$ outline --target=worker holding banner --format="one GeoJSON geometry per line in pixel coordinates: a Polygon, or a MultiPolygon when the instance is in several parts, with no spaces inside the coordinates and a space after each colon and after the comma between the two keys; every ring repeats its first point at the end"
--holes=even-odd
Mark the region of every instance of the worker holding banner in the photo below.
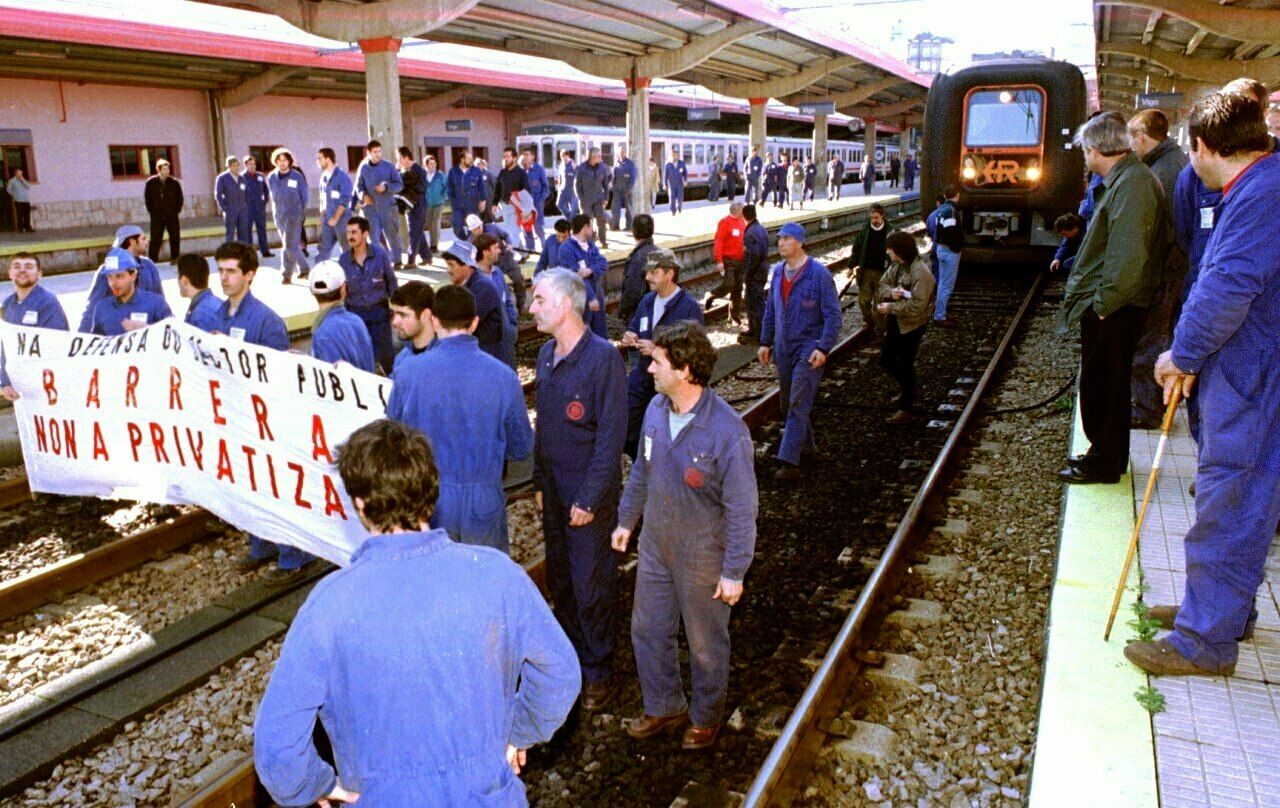
{"type": "MultiPolygon", "coordinates": [[[[57,297],[38,285],[42,275],[39,257],[31,253],[19,252],[10,259],[9,278],[13,282],[15,291],[0,304],[0,317],[7,323],[67,331],[69,327],[65,313],[57,297]]],[[[20,396],[12,386],[5,370],[3,354],[0,350],[0,394],[10,401],[16,401],[20,396]]]]}

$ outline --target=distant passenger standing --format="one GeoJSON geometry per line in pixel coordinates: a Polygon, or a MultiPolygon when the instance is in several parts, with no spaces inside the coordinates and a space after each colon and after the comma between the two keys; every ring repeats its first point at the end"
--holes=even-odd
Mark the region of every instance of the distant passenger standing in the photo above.
{"type": "Polygon", "coordinates": [[[373,345],[363,321],[347,309],[345,302],[347,295],[347,282],[344,268],[335,261],[322,261],[315,266],[310,276],[310,290],[318,306],[318,311],[312,327],[311,355],[321,361],[332,363],[344,362],[366,372],[373,373],[375,369],[373,345]]]}
{"type": "Polygon", "coordinates": [[[909,192],[913,190],[915,180],[918,173],[918,164],[913,155],[909,152],[903,164],[903,175],[904,173],[903,185],[904,191],[909,192]]]}
{"type": "Polygon", "coordinates": [[[560,188],[557,203],[563,217],[569,219],[577,215],[580,209],[576,189],[576,165],[573,153],[563,149],[560,153],[560,162],[557,179],[560,188]]]}
{"type": "Polygon", "coordinates": [[[295,162],[291,152],[283,147],[275,150],[272,155],[272,161],[276,168],[266,177],[273,208],[273,218],[282,243],[282,259],[281,266],[283,283],[292,283],[292,277],[296,272],[301,279],[307,276],[309,265],[303,254],[300,241],[305,222],[305,213],[309,197],[306,180],[294,167],[295,162]]]}
{"type": "Polygon", "coordinates": [[[773,191],[773,200],[775,207],[781,207],[789,203],[790,199],[789,189],[790,165],[788,154],[781,154],[778,162],[773,165],[771,179],[773,191]]]}
{"type": "Polygon", "coordinates": [[[22,169],[14,168],[5,188],[14,203],[17,232],[35,232],[31,226],[31,207],[29,195],[30,183],[25,177],[22,169]]]}
{"type": "Polygon", "coordinates": [[[876,167],[872,162],[872,158],[869,154],[865,156],[859,170],[859,178],[862,183],[864,195],[870,195],[873,191],[876,180],[876,167]]]}
{"type": "Polygon", "coordinates": [[[718,157],[712,157],[710,165],[708,167],[708,202],[714,202],[718,201],[721,194],[721,187],[722,183],[721,174],[721,165],[718,157]]]}
{"type": "Polygon", "coordinates": [[[727,161],[724,166],[725,188],[725,194],[730,202],[735,201],[740,179],[739,168],[737,163],[736,154],[731,152],[727,161]]]}
{"type": "Polygon", "coordinates": [[[346,305],[350,312],[364,322],[373,346],[375,359],[385,372],[389,373],[395,358],[395,348],[391,335],[389,298],[399,284],[388,252],[371,240],[371,223],[362,216],[353,216],[348,219],[345,237],[348,247],[339,257],[338,262],[345,272],[347,282],[346,305]]]}
{"type": "Polygon", "coordinates": [[[806,178],[805,168],[798,159],[791,163],[788,173],[788,178],[790,209],[795,210],[797,203],[803,211],[806,178]]]}
{"type": "Polygon", "coordinates": [[[494,213],[501,217],[503,230],[507,237],[507,242],[513,250],[523,248],[523,233],[517,213],[516,197],[523,191],[527,191],[528,182],[525,170],[518,164],[516,149],[509,147],[503,149],[502,166],[496,177],[493,198],[494,213]]]}
{"type": "Polygon", "coordinates": [[[407,147],[399,147],[398,152],[398,160],[402,183],[402,196],[406,205],[413,205],[405,211],[408,227],[407,261],[410,265],[419,264],[426,266],[432,262],[432,246],[427,237],[427,219],[428,215],[427,194],[427,171],[414,160],[412,151],[407,147]]]}
{"type": "Polygon", "coordinates": [[[656,212],[657,196],[662,187],[661,176],[656,160],[652,156],[649,160],[647,169],[649,184],[648,192],[650,196],[650,208],[651,212],[656,212]]]}
{"type": "Polygon", "coordinates": [[[608,249],[608,226],[605,211],[605,206],[611,182],[611,173],[608,166],[602,162],[600,149],[592,147],[586,163],[578,167],[576,178],[576,190],[583,214],[591,217],[594,221],[596,235],[600,242],[600,250],[608,249]]]}
{"type": "Polygon", "coordinates": [[[772,199],[774,191],[777,174],[777,167],[772,153],[769,153],[766,161],[762,169],[762,173],[760,199],[758,205],[762,206],[768,204],[772,199]]]}
{"type": "Polygon", "coordinates": [[[466,208],[464,187],[466,171],[471,167],[470,152],[462,154],[450,169],[447,175],[446,184],[447,197],[451,207],[451,227],[456,239],[465,239],[467,233],[465,223],[466,215],[471,212],[466,208]]]}
{"type": "Polygon", "coordinates": [[[336,164],[336,156],[333,148],[323,147],[317,152],[317,164],[320,171],[319,189],[321,202],[319,207],[321,216],[318,255],[321,260],[332,259],[334,246],[340,247],[346,240],[347,221],[351,215],[352,199],[354,189],[352,181],[346,171],[336,164]]]}
{"type": "Polygon", "coordinates": [[[874,203],[870,208],[868,219],[856,237],[851,253],[850,265],[857,267],[858,304],[862,315],[863,325],[859,331],[860,335],[869,332],[878,337],[885,336],[886,322],[884,316],[877,311],[877,304],[882,298],[880,294],[881,278],[885,268],[887,255],[887,240],[890,232],[885,219],[885,210],[882,204],[874,203]]]}
{"type": "Polygon", "coordinates": [[[437,251],[442,249],[440,239],[443,208],[447,198],[447,185],[444,173],[439,170],[437,161],[434,155],[428,155],[425,161],[425,191],[427,210],[427,226],[429,238],[428,247],[429,251],[437,251]]]}
{"type": "Polygon", "coordinates": [[[780,481],[799,478],[801,458],[815,447],[810,417],[825,363],[839,335],[842,317],[833,278],[827,266],[806,255],[803,247],[806,236],[803,226],[789,221],[779,230],[778,251],[782,259],[773,270],[763,320],[758,357],[761,364],[775,363],[779,376],[781,409],[785,424],[777,455],[780,463],[776,476],[780,481]]]}
{"type": "Polygon", "coordinates": [[[916,381],[915,361],[919,346],[932,315],[936,290],[934,280],[924,261],[920,259],[914,237],[902,230],[888,235],[886,250],[890,265],[880,278],[876,296],[881,301],[876,308],[877,314],[887,322],[880,358],[881,365],[899,385],[899,393],[892,401],[896,408],[895,414],[886,420],[889,424],[900,425],[912,422],[916,381]]]}
{"type": "Polygon", "coordinates": [[[203,256],[187,253],[180,256],[177,262],[177,282],[180,295],[188,301],[188,307],[184,317],[184,322],[210,334],[216,329],[220,318],[219,314],[223,301],[209,289],[209,264],[203,256]]]}
{"type": "Polygon", "coordinates": [[[635,185],[639,180],[639,171],[634,161],[628,156],[627,147],[622,145],[619,150],[619,158],[613,170],[612,183],[612,226],[614,230],[631,230],[634,216],[634,206],[632,197],[635,185]],[[625,211],[625,224],[621,224],[623,211],[625,211]]]}
{"type": "Polygon", "coordinates": [[[845,166],[838,154],[831,159],[828,165],[828,201],[838,201],[841,196],[845,170],[845,166]]]}
{"type": "Polygon", "coordinates": [[[608,338],[606,314],[604,308],[604,277],[609,263],[594,243],[591,219],[586,213],[574,217],[570,224],[571,237],[558,249],[557,258],[560,266],[575,272],[592,288],[588,295],[588,312],[586,319],[595,334],[608,338]]]}
{"type": "MultiPolygon", "coordinates": [[[[14,291],[0,303],[0,318],[10,324],[67,331],[70,327],[65,313],[56,296],[39,285],[42,275],[39,258],[30,252],[18,252],[10,258],[8,276],[14,287],[14,291]]],[[[0,348],[0,392],[8,401],[16,401],[21,397],[12,385],[5,370],[3,354],[0,348]]]]}
{"type": "Polygon", "coordinates": [[[581,317],[586,295],[583,279],[566,269],[553,269],[537,278],[531,310],[539,331],[552,336],[541,348],[537,363],[536,400],[537,426],[532,479],[539,499],[547,558],[547,584],[557,617],[576,649],[585,682],[581,704],[586,711],[599,711],[610,701],[614,634],[617,560],[611,551],[610,536],[617,523],[617,509],[621,486],[621,457],[627,426],[627,396],[622,359],[613,343],[590,332],[581,317]]]}
{"type": "Polygon", "coordinates": [[[241,174],[240,161],[234,156],[228,156],[225,160],[226,170],[216,178],[214,198],[220,213],[223,217],[225,229],[225,241],[236,241],[249,242],[251,238],[251,222],[246,195],[247,185],[241,174]]]}
{"type": "Polygon", "coordinates": [[[639,214],[634,220],[632,230],[635,246],[627,259],[623,280],[623,286],[617,310],[618,317],[624,322],[629,322],[647,289],[645,278],[648,258],[657,249],[653,240],[654,222],[649,214],[639,214]]]}
{"type": "Polygon", "coordinates": [[[261,257],[273,257],[273,253],[269,250],[266,227],[266,212],[269,199],[269,187],[265,176],[256,170],[256,161],[252,155],[247,155],[244,160],[244,174],[246,203],[251,223],[256,233],[258,246],[261,257]]]}
{"type": "Polygon", "coordinates": [[[433,347],[436,341],[431,309],[434,301],[434,288],[425,282],[414,280],[399,286],[391,296],[390,303],[392,314],[392,329],[404,346],[397,355],[390,375],[393,379],[402,362],[412,356],[416,356],[433,347]]]}
{"type": "Polygon", "coordinates": [[[624,723],[629,736],[642,739],[692,720],[681,739],[684,750],[704,749],[714,744],[723,722],[730,669],[729,609],[741,599],[744,579],[754,554],[758,506],[751,432],[734,410],[708,387],[717,356],[701,325],[680,322],[655,334],[651,369],[658,393],[645,415],[640,449],[628,480],[612,540],[615,551],[624,552],[642,515],[643,527],[637,546],[638,556],[631,633],[643,701],[643,714],[624,723]],[[692,701],[686,700],[678,650],[679,625],[683,624],[688,644],[692,683],[692,701]]]}
{"type": "Polygon", "coordinates": [[[753,146],[745,165],[746,177],[745,200],[746,204],[760,204],[763,200],[761,194],[761,184],[764,167],[764,162],[759,153],[759,149],[753,146]]]}
{"type": "Polygon", "coordinates": [[[896,154],[890,158],[889,165],[889,187],[894,188],[898,187],[901,168],[901,160],[896,154]]]}
{"type": "Polygon", "coordinates": [[[403,268],[401,244],[400,218],[395,198],[403,190],[403,182],[397,168],[389,161],[383,160],[381,143],[375,139],[367,142],[366,155],[358,167],[355,185],[355,192],[360,201],[362,213],[369,222],[372,243],[376,245],[385,244],[396,269],[403,268]]]}
{"type": "Polygon", "coordinates": [[[947,306],[957,279],[964,239],[963,232],[963,218],[958,206],[959,189],[952,184],[944,189],[945,201],[937,208],[936,251],[938,269],[937,284],[937,300],[935,314],[935,324],[941,327],[955,327],[956,321],[948,316],[947,306]]]}
{"type": "MultiPolygon", "coordinates": [[[[521,165],[526,175],[527,189],[532,199],[536,217],[533,229],[533,235],[540,251],[545,249],[546,240],[545,225],[545,209],[546,201],[552,191],[545,168],[537,160],[533,148],[526,147],[521,154],[521,165]]],[[[533,246],[526,237],[526,247],[531,250],[533,246]]]]}
{"type": "MultiPolygon", "coordinates": [[[[507,515],[503,487],[504,464],[531,457],[534,439],[519,379],[514,370],[482,351],[471,332],[477,325],[475,301],[470,292],[459,286],[445,286],[434,295],[432,315],[439,342],[434,348],[401,361],[387,406],[387,416],[422,430],[429,438],[441,471],[439,504],[431,525],[445,530],[455,542],[492,547],[505,553],[509,551],[507,515]]],[[[492,282],[476,274],[477,283],[492,291],[492,282]]]]}
{"type": "Polygon", "coordinates": [[[183,189],[179,181],[171,176],[171,165],[168,160],[162,159],[155,162],[157,174],[149,178],[144,187],[144,199],[151,223],[150,250],[149,256],[152,262],[158,262],[163,238],[167,229],[170,242],[170,259],[175,260],[180,253],[181,237],[179,217],[184,205],[183,189]]]}
{"type": "Polygon", "coordinates": [[[518,778],[527,747],[548,740],[565,719],[580,689],[580,672],[572,649],[535,585],[518,565],[492,551],[455,544],[443,530],[428,530],[445,477],[436,467],[445,460],[419,431],[381,419],[356,430],[338,450],[337,472],[370,536],[353,555],[351,565],[333,573],[313,589],[291,625],[256,718],[253,742],[256,768],[268,793],[281,804],[444,805],[484,801],[504,805],[525,805],[524,787],[518,778]],[[319,720],[341,765],[341,781],[310,740],[319,720]]]}
{"type": "Polygon", "coordinates": [[[682,211],[684,198],[685,186],[688,175],[687,166],[680,156],[679,147],[673,147],[671,151],[671,158],[664,167],[664,183],[668,193],[670,213],[674,215],[682,211]]]}
{"type": "Polygon", "coordinates": [[[817,175],[817,167],[812,159],[806,159],[804,166],[803,188],[802,201],[814,201],[817,175]]]}
{"type": "Polygon", "coordinates": [[[738,342],[745,344],[759,343],[765,304],[765,285],[769,277],[769,268],[767,261],[769,250],[769,239],[766,229],[758,222],[756,205],[744,205],[743,216],[747,224],[744,234],[744,262],[745,306],[749,328],[745,334],[739,335],[738,342]]]}

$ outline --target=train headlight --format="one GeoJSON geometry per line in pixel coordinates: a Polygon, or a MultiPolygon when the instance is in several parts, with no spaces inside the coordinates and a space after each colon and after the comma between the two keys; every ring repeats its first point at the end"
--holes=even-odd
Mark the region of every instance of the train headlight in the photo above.
{"type": "Polygon", "coordinates": [[[972,180],[976,178],[976,168],[972,165],[964,165],[962,172],[962,176],[967,180],[972,180]]]}
{"type": "Polygon", "coordinates": [[[1042,175],[1041,169],[1037,166],[1032,165],[1027,169],[1026,174],[1027,179],[1033,182],[1038,181],[1042,175]]]}
{"type": "Polygon", "coordinates": [[[999,99],[1002,103],[1007,104],[1012,102],[1014,97],[1012,93],[1007,90],[1002,90],[999,95],[999,99]]]}

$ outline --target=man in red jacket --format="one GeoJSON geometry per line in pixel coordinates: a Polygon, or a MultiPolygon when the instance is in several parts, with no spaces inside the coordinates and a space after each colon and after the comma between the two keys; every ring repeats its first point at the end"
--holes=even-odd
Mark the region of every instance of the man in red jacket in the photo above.
{"type": "Polygon", "coordinates": [[[736,324],[745,321],[746,317],[742,299],[745,254],[744,235],[747,225],[742,213],[743,203],[733,202],[729,208],[729,215],[720,221],[714,241],[714,259],[723,277],[721,283],[707,295],[703,307],[709,309],[717,297],[728,296],[730,304],[730,320],[736,324]]]}

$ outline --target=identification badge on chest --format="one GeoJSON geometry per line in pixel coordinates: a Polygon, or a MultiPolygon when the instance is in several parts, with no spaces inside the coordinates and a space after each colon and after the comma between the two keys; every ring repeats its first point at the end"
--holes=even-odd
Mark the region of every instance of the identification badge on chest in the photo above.
{"type": "Polygon", "coordinates": [[[1212,229],[1214,222],[1214,207],[1204,207],[1200,209],[1200,229],[1212,229]]]}
{"type": "Polygon", "coordinates": [[[330,199],[340,199],[340,192],[336,190],[332,190],[334,191],[330,191],[330,199]]]}
{"type": "Polygon", "coordinates": [[[31,310],[24,312],[22,319],[22,325],[37,325],[38,319],[38,311],[31,310]]]}
{"type": "Polygon", "coordinates": [[[229,330],[229,334],[231,338],[242,341],[245,339],[246,331],[244,327],[231,327],[229,330]]]}
{"type": "Polygon", "coordinates": [[[238,188],[242,191],[243,191],[247,188],[246,187],[244,183],[240,183],[238,188]]]}
{"type": "Polygon", "coordinates": [[[652,446],[653,442],[651,436],[644,436],[644,456],[647,463],[651,460],[652,446]]]}
{"type": "Polygon", "coordinates": [[[644,316],[640,318],[640,323],[639,327],[641,332],[648,331],[649,329],[649,317],[644,316]]]}
{"type": "Polygon", "coordinates": [[[298,186],[297,180],[291,179],[287,181],[287,186],[292,189],[296,189],[298,186]]]}
{"type": "Polygon", "coordinates": [[[144,324],[148,323],[148,314],[145,312],[133,312],[129,314],[131,321],[144,324]]]}

